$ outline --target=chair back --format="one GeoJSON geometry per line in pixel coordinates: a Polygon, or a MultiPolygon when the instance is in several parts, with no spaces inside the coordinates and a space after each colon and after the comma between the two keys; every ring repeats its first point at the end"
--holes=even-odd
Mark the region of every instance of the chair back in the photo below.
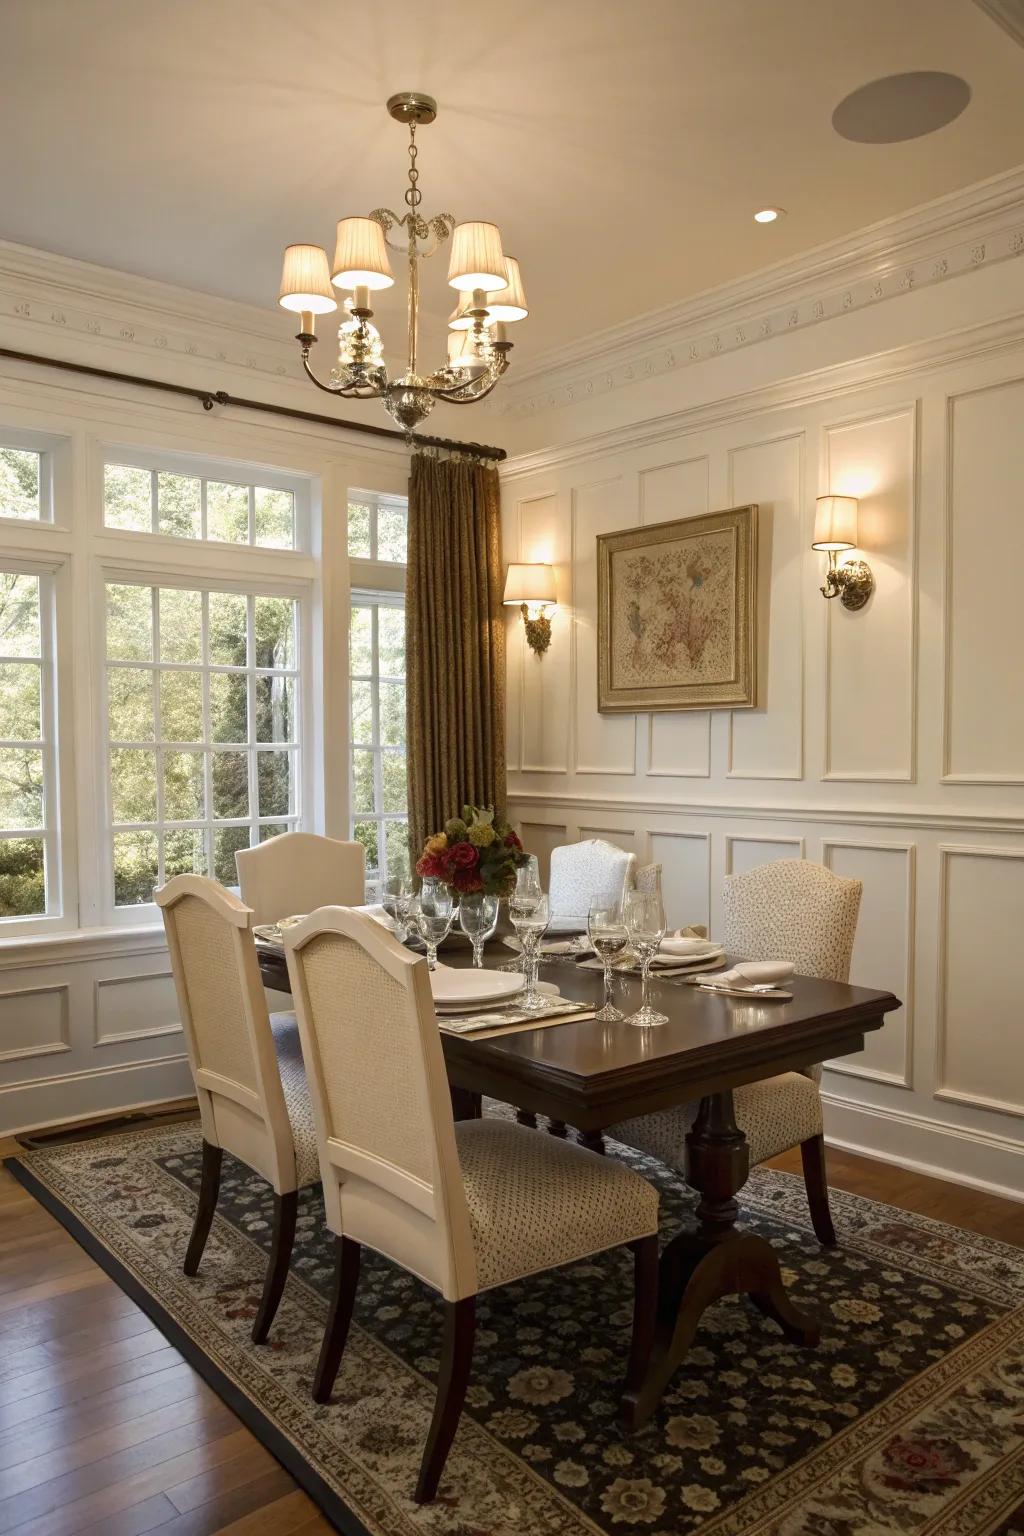
{"type": "Polygon", "coordinates": [[[625,891],[633,886],[636,856],[602,839],[588,839],[554,848],[550,855],[549,900],[552,928],[579,926],[585,930],[591,905],[597,901],[610,906],[621,901],[625,891]]]}
{"type": "Polygon", "coordinates": [[[304,832],[288,832],[272,838],[254,848],[240,850],[235,854],[241,899],[252,909],[254,924],[274,923],[283,917],[311,912],[321,906],[336,905],[356,906],[365,903],[365,851],[358,841],[342,841],[304,832]]]}
{"type": "Polygon", "coordinates": [[[862,881],[840,877],[822,865],[803,860],[777,860],[725,878],[723,890],[723,944],[732,955],[753,960],[781,959],[791,961],[799,974],[844,982],[848,980],[862,890],[862,881]]]}
{"type": "Polygon", "coordinates": [[[188,1055],[199,1104],[204,1139],[232,1153],[264,1176],[280,1194],[297,1188],[294,1143],[280,1079],[275,1048],[251,930],[253,913],[231,893],[207,877],[181,874],[156,891],[154,898],[162,911],[188,1055]]]}
{"type": "Polygon", "coordinates": [[[362,913],[335,907],[321,909],[285,932],[285,946],[318,1139],[327,1223],[332,1231],[373,1247],[454,1300],[476,1292],[477,1276],[466,1198],[457,1154],[450,1095],[426,962],[401,946],[387,930],[362,913]]]}

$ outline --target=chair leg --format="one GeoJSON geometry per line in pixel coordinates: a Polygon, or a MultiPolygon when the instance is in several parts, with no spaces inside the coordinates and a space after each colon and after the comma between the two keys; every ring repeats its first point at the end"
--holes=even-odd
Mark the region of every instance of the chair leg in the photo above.
{"type": "Polygon", "coordinates": [[[433,1499],[460,1419],[469,1378],[475,1333],[475,1295],[455,1302],[445,1302],[445,1318],[443,1350],[433,1415],[424,1451],[414,1497],[418,1504],[428,1503],[433,1499]]]}
{"type": "Polygon", "coordinates": [[[321,1403],[329,1401],[347,1339],[353,1310],[360,1269],[361,1244],[344,1236],[335,1239],[335,1266],[334,1283],[328,1317],[314,1378],[312,1393],[314,1400],[321,1403]]]}
{"type": "Polygon", "coordinates": [[[548,1129],[549,1134],[561,1139],[566,1139],[568,1134],[568,1128],[566,1122],[560,1119],[549,1118],[548,1129]]]}
{"type": "Polygon", "coordinates": [[[197,1274],[211,1226],[218,1197],[223,1153],[223,1149],[204,1140],[202,1146],[202,1172],[197,1211],[183,1266],[184,1273],[191,1277],[197,1274]]]}
{"type": "Polygon", "coordinates": [[[516,1109],[516,1119],[519,1124],[536,1130],[538,1123],[536,1113],[520,1108],[516,1109]]]}
{"type": "Polygon", "coordinates": [[[658,1306],[659,1276],[659,1246],[657,1234],[653,1234],[631,1244],[635,1271],[633,1326],[630,1352],[624,1389],[624,1395],[638,1392],[645,1378],[655,1337],[658,1306]]]}
{"type": "Polygon", "coordinates": [[[804,1176],[813,1229],[820,1243],[826,1247],[833,1247],[838,1244],[830,1212],[824,1137],[819,1135],[802,1142],[800,1146],[804,1176]]]}
{"type": "Polygon", "coordinates": [[[286,1283],[295,1232],[298,1197],[297,1190],[274,1196],[274,1217],[272,1243],[261,1301],[252,1331],[253,1343],[265,1343],[286,1283]]]}
{"type": "Polygon", "coordinates": [[[578,1131],[578,1142],[582,1146],[601,1155],[605,1155],[606,1149],[603,1134],[600,1130],[578,1131]]]}

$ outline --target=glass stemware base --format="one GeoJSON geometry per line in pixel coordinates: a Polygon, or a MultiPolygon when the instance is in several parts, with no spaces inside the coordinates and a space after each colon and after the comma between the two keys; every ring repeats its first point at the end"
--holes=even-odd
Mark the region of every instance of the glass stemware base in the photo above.
{"type": "Polygon", "coordinates": [[[667,1024],[669,1020],[667,1016],[652,1008],[649,1004],[645,1004],[634,1014],[627,1017],[626,1022],[631,1025],[639,1027],[648,1027],[667,1024]]]}
{"type": "Polygon", "coordinates": [[[595,1020],[601,1022],[620,1022],[624,1020],[626,1016],[613,1004],[609,1002],[602,1007],[594,1016],[595,1020]]]}

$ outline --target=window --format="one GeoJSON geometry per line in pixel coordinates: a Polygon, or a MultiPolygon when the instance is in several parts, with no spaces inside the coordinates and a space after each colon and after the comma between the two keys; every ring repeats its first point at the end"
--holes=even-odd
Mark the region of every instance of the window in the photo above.
{"type": "Polygon", "coordinates": [[[52,578],[13,569],[0,570],[0,921],[46,916],[57,908],[55,754],[53,748],[53,603],[52,578]]]}
{"type": "Polygon", "coordinates": [[[228,478],[229,474],[201,474],[169,464],[164,468],[126,462],[107,462],[104,467],[104,525],[109,529],[226,544],[290,550],[298,547],[296,491],[280,483],[270,484],[228,478]]]}
{"type": "Polygon", "coordinates": [[[42,517],[43,490],[42,453],[30,449],[0,445],[0,517],[37,520],[42,517]]]}
{"type": "Polygon", "coordinates": [[[405,565],[406,560],[407,538],[407,503],[404,499],[361,492],[351,492],[348,507],[348,553],[351,559],[371,560],[405,565]]]}
{"type": "Polygon", "coordinates": [[[156,585],[125,579],[106,582],[106,697],[108,806],[113,906],[123,908],[151,902],[153,887],[180,872],[208,873],[228,887],[237,884],[234,853],[297,825],[299,813],[299,696],[298,603],[293,597],[215,587],[156,585]]]}
{"type": "Polygon", "coordinates": [[[405,682],[405,609],[400,597],[382,594],[354,595],[351,610],[349,658],[350,682],[351,793],[351,835],[362,843],[366,851],[368,890],[377,886],[388,870],[408,860],[405,682]]]}

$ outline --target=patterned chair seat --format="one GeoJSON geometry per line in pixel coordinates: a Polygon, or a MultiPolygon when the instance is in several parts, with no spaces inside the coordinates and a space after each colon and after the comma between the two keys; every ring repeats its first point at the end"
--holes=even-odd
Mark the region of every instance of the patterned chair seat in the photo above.
{"type": "Polygon", "coordinates": [[[465,1187],[480,1291],[642,1238],[658,1231],[658,1194],[652,1185],[624,1165],[569,1143],[504,1120],[490,1119],[458,1122],[455,1127],[458,1156],[465,1187]]]}
{"type": "MultiPolygon", "coordinates": [[[[746,1134],[751,1167],[821,1133],[823,1128],[820,1096],[816,1082],[802,1073],[788,1072],[735,1089],[734,1095],[736,1121],[746,1134]]],[[[684,1169],[685,1137],[696,1119],[700,1102],[694,1101],[667,1110],[621,1122],[608,1128],[606,1135],[657,1158],[673,1168],[684,1169]]]]}
{"type": "Polygon", "coordinates": [[[315,1126],[295,1015],[292,1011],[269,1015],[284,1098],[295,1148],[297,1187],[301,1188],[318,1182],[321,1178],[315,1126]]]}

